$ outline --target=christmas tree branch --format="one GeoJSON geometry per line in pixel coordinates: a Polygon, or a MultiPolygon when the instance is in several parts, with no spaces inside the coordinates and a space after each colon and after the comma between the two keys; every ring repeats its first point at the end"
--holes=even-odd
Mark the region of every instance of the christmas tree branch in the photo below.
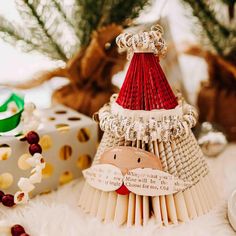
{"type": "Polygon", "coordinates": [[[200,0],[197,1],[193,0],[182,0],[187,3],[191,6],[193,15],[197,18],[210,42],[210,43],[218,54],[224,57],[228,57],[231,58],[233,54],[234,53],[232,53],[235,49],[231,47],[233,46],[233,42],[235,39],[235,31],[233,31],[229,29],[218,21],[215,16],[215,14],[205,2],[206,1],[200,0]]]}
{"type": "Polygon", "coordinates": [[[193,15],[196,16],[203,27],[208,37],[215,49],[219,54],[222,54],[222,49],[216,37],[218,35],[223,38],[228,37],[228,32],[215,18],[213,13],[205,3],[201,0],[197,1],[193,0],[183,0],[186,2],[192,7],[193,15]]]}
{"type": "MultiPolygon", "coordinates": [[[[62,4],[61,0],[51,0],[54,4],[58,12],[60,12],[61,15],[64,21],[66,21],[68,25],[70,25],[71,28],[73,28],[78,38],[79,38],[79,32],[78,28],[77,28],[75,23],[72,19],[72,18],[67,15],[69,14],[66,14],[66,13],[63,7],[62,8],[62,4]]],[[[78,7],[75,4],[74,8],[78,7]]]]}
{"type": "MultiPolygon", "coordinates": [[[[67,60],[66,56],[59,46],[57,44],[52,38],[51,36],[46,29],[44,22],[42,21],[40,17],[37,13],[33,5],[30,1],[26,0],[17,0],[18,3],[21,2],[21,12],[23,17],[26,15],[22,13],[25,13],[26,13],[28,18],[30,17],[31,19],[33,18],[37,21],[38,25],[38,27],[40,27],[41,32],[45,35],[48,40],[58,54],[62,60],[67,60]],[[30,10],[31,15],[28,15],[28,12],[24,12],[22,8],[22,2],[24,5],[23,7],[28,8],[29,12],[30,10]]],[[[30,28],[35,30],[35,24],[33,28],[30,28]]],[[[31,32],[32,34],[35,32],[31,32]]],[[[28,21],[26,24],[29,23],[28,21]]]]}
{"type": "Polygon", "coordinates": [[[83,35],[81,38],[81,42],[84,46],[89,43],[91,34],[93,30],[97,30],[98,28],[108,24],[115,23],[123,26],[125,19],[133,19],[139,15],[140,11],[144,9],[144,6],[151,2],[151,0],[99,0],[95,1],[91,0],[77,0],[77,4],[79,7],[79,12],[81,20],[78,25],[83,35]]]}
{"type": "Polygon", "coordinates": [[[3,29],[1,34],[5,39],[7,41],[22,42],[17,44],[21,47],[23,45],[28,45],[27,49],[28,51],[37,50],[45,54],[53,59],[62,60],[66,61],[72,57],[80,48],[86,48],[91,39],[92,32],[97,30],[102,27],[114,23],[122,26],[127,18],[132,19],[138,16],[139,13],[150,0],[76,0],[69,5],[65,0],[15,0],[18,11],[24,22],[24,27],[19,31],[19,35],[14,35],[15,30],[7,32],[7,27],[3,29]]]}
{"type": "MultiPolygon", "coordinates": [[[[79,7],[78,13],[80,16],[80,20],[77,27],[80,29],[80,34],[81,44],[85,46],[88,45],[89,42],[91,38],[91,33],[95,30],[96,30],[103,14],[102,10],[105,2],[105,0],[96,0],[98,1],[90,0],[77,0],[77,3],[79,7]]],[[[107,1],[110,2],[112,1],[107,1]]]]}
{"type": "Polygon", "coordinates": [[[24,29],[15,23],[14,24],[14,25],[1,16],[0,17],[0,37],[6,42],[12,45],[13,46],[19,47],[25,52],[34,51],[38,51],[49,56],[50,56],[50,53],[49,53],[42,48],[35,44],[24,35],[24,29]]]}
{"type": "MultiPolygon", "coordinates": [[[[17,32],[19,32],[21,30],[19,26],[13,26],[11,23],[1,16],[0,17],[0,31],[3,36],[6,35],[13,40],[14,43],[18,41],[24,41],[27,43],[25,44],[29,44],[33,47],[34,45],[29,41],[17,32]],[[18,31],[17,29],[18,27],[18,31]]],[[[6,41],[10,43],[11,43],[11,41],[6,39],[6,41]]],[[[5,41],[5,38],[3,38],[4,39],[5,41]]]]}
{"type": "Polygon", "coordinates": [[[111,8],[110,12],[110,16],[109,21],[111,22],[115,22],[118,24],[122,24],[128,17],[128,19],[132,19],[136,18],[139,14],[140,11],[144,9],[145,6],[151,3],[151,1],[149,0],[129,0],[131,1],[124,0],[120,0],[118,1],[113,1],[114,3],[111,8]]]}

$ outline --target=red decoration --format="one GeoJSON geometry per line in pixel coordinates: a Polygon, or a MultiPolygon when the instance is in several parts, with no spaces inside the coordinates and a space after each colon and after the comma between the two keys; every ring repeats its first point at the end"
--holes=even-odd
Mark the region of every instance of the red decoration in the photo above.
{"type": "Polygon", "coordinates": [[[26,139],[29,144],[37,144],[39,141],[39,136],[36,132],[32,131],[31,130],[28,134],[27,132],[26,139]]]}
{"type": "Polygon", "coordinates": [[[3,196],[2,199],[2,203],[4,206],[11,207],[15,205],[14,200],[14,196],[10,194],[7,194],[3,196]]]}
{"type": "Polygon", "coordinates": [[[134,53],[133,57],[130,64],[126,77],[116,102],[124,108],[132,110],[142,110],[165,109],[173,109],[178,105],[177,100],[163,72],[159,63],[159,59],[152,53],[134,53]]]}
{"type": "MultiPolygon", "coordinates": [[[[30,145],[31,144],[29,147],[29,151],[32,156],[36,153],[42,153],[42,149],[40,145],[38,143],[40,139],[38,134],[36,132],[32,131],[31,131],[23,138],[19,140],[23,141],[27,141],[30,145]]],[[[4,194],[4,192],[2,191],[0,191],[0,203],[2,202],[3,205],[7,207],[12,207],[15,205],[14,200],[14,196],[10,194],[4,194]]],[[[24,235],[27,236],[27,235],[28,234],[24,235]]]]}
{"type": "Polygon", "coordinates": [[[13,227],[12,225],[11,232],[12,236],[21,236],[25,233],[25,229],[20,225],[14,225],[13,227]]]}
{"type": "Polygon", "coordinates": [[[2,202],[2,199],[4,195],[5,195],[3,191],[0,191],[0,202],[2,202]]]}
{"type": "Polygon", "coordinates": [[[124,184],[122,184],[122,185],[118,190],[117,188],[116,192],[121,195],[126,195],[130,193],[130,192],[124,184]]]}
{"type": "Polygon", "coordinates": [[[42,149],[40,145],[36,143],[37,144],[31,144],[29,147],[29,151],[32,156],[36,153],[40,153],[41,154],[42,153],[42,149]]]}

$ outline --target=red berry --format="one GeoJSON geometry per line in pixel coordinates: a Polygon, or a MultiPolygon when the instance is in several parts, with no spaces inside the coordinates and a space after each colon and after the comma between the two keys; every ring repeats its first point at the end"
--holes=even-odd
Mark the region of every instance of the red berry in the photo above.
{"type": "Polygon", "coordinates": [[[31,236],[29,234],[25,233],[24,233],[19,236],[31,236]]]}
{"type": "Polygon", "coordinates": [[[118,194],[125,195],[129,194],[130,192],[124,184],[122,184],[122,186],[118,189],[116,191],[118,194]]]}
{"type": "Polygon", "coordinates": [[[2,199],[5,194],[3,193],[5,192],[0,191],[0,202],[2,202],[2,199]]]}
{"type": "Polygon", "coordinates": [[[7,194],[3,196],[2,199],[2,204],[5,206],[10,207],[14,206],[15,202],[14,204],[14,196],[10,194],[7,194]]]}
{"type": "Polygon", "coordinates": [[[29,151],[32,156],[36,153],[42,153],[42,149],[40,145],[38,144],[31,144],[29,147],[29,151]]]}
{"type": "Polygon", "coordinates": [[[28,134],[27,132],[26,138],[28,143],[31,144],[37,144],[39,141],[39,136],[36,132],[32,131],[31,130],[28,134]]]}
{"type": "Polygon", "coordinates": [[[24,228],[20,225],[17,224],[17,225],[12,226],[11,228],[11,232],[12,236],[20,236],[25,233],[25,232],[24,228]]]}

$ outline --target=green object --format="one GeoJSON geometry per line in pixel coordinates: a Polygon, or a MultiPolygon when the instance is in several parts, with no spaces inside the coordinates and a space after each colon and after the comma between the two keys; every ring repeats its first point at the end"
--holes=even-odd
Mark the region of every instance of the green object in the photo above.
{"type": "Polygon", "coordinates": [[[21,119],[21,115],[24,109],[24,99],[23,99],[18,95],[14,93],[12,93],[10,97],[0,106],[0,112],[4,112],[7,111],[8,107],[8,104],[12,102],[16,102],[15,103],[18,108],[18,112],[15,114],[9,117],[4,119],[0,119],[0,132],[6,132],[12,130],[17,127],[21,119]]]}
{"type": "MultiPolygon", "coordinates": [[[[227,15],[227,11],[224,11],[223,7],[228,7],[228,5],[221,4],[222,10],[220,11],[214,11],[214,7],[216,3],[214,1],[198,0],[199,1],[194,0],[181,0],[184,2],[191,8],[192,14],[197,20],[200,26],[200,31],[197,31],[197,34],[201,36],[201,38],[205,45],[206,49],[214,52],[220,56],[227,60],[233,64],[235,64],[236,56],[236,46],[235,42],[236,36],[235,24],[234,21],[229,21],[224,19],[228,19],[227,15]],[[225,17],[222,17],[220,13],[225,12],[225,17]]],[[[221,0],[227,3],[231,2],[231,0],[221,0]]]]}
{"type": "Polygon", "coordinates": [[[14,46],[18,45],[24,52],[37,51],[53,59],[67,61],[81,49],[86,47],[90,43],[92,32],[104,26],[114,23],[125,27],[129,25],[131,20],[137,18],[140,12],[147,6],[151,4],[154,0],[76,0],[71,4],[67,5],[65,0],[51,0],[39,1],[20,0],[15,1],[18,12],[24,24],[23,26],[15,22],[13,23],[0,15],[0,38],[13,45],[14,46]],[[64,37],[68,34],[72,40],[64,37]]]}

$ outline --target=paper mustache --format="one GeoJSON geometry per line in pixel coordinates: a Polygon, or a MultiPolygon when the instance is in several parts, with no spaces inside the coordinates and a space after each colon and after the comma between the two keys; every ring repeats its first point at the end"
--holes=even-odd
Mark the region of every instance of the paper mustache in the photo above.
{"type": "Polygon", "coordinates": [[[115,191],[120,188],[124,185],[128,190],[138,195],[149,196],[156,196],[172,194],[183,190],[188,187],[191,183],[182,180],[161,170],[149,168],[138,168],[129,170],[124,176],[121,171],[121,169],[111,164],[97,164],[83,171],[83,174],[87,182],[93,187],[100,190],[105,191],[115,191]]]}

